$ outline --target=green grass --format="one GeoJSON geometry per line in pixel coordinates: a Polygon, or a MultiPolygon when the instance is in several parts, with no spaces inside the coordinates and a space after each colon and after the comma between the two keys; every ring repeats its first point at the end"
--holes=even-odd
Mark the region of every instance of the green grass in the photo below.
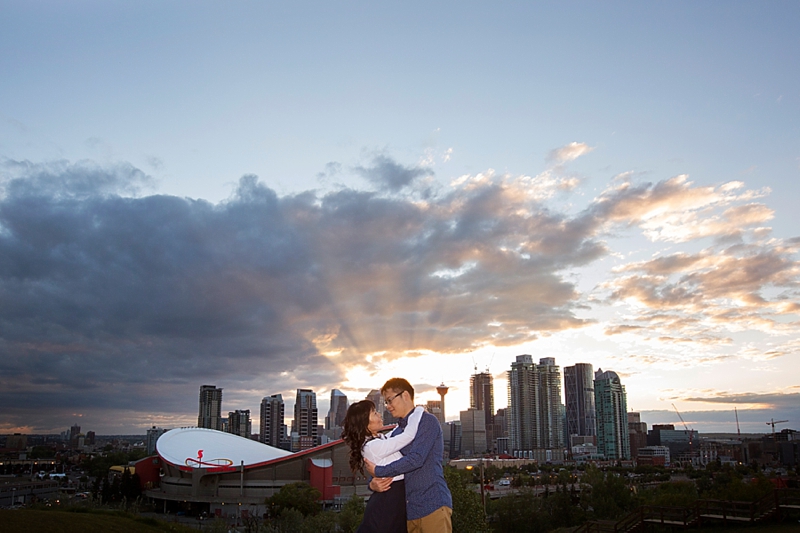
{"type": "Polygon", "coordinates": [[[149,518],[140,518],[126,513],[109,511],[70,512],[51,510],[42,510],[22,509],[20,510],[0,510],[0,533],[84,533],[91,532],[122,533],[159,533],[163,532],[186,533],[197,530],[183,525],[165,522],[149,518]]]}

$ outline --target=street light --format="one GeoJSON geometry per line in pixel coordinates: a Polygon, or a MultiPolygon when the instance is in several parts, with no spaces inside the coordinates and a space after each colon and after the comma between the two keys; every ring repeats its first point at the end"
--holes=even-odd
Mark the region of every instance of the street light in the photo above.
{"type": "MultiPolygon", "coordinates": [[[[483,512],[485,518],[486,516],[485,486],[484,475],[484,465],[482,457],[478,462],[480,469],[480,488],[482,504],[483,512]]],[[[466,469],[471,471],[474,467],[474,465],[466,466],[466,469]]]]}

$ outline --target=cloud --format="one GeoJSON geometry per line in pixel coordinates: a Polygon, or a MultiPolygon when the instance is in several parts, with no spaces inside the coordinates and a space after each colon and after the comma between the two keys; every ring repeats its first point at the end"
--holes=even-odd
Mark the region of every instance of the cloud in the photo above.
{"type": "Polygon", "coordinates": [[[548,153],[547,160],[558,163],[562,163],[574,160],[581,156],[591,152],[595,148],[589,146],[585,143],[572,142],[559,148],[552,150],[548,153]]]}
{"type": "Polygon", "coordinates": [[[90,164],[19,165],[7,164],[0,210],[0,363],[0,395],[10,419],[50,429],[68,413],[85,411],[98,404],[113,413],[133,404],[167,417],[194,411],[198,384],[211,382],[231,391],[251,389],[268,395],[302,386],[323,387],[340,382],[346,369],[375,353],[377,362],[426,352],[463,353],[487,345],[517,345],[545,332],[580,327],[588,322],[574,315],[580,294],[564,274],[573,266],[588,264],[607,252],[588,227],[541,207],[536,184],[527,179],[471,181],[425,203],[344,188],[321,196],[311,192],[281,197],[252,176],[244,176],[230,200],[217,204],[165,195],[132,197],[149,178],[129,164],[103,168],[90,164]]]}
{"type": "Polygon", "coordinates": [[[368,167],[358,166],[354,168],[355,172],[377,186],[382,190],[397,192],[413,183],[416,179],[420,177],[433,175],[433,171],[427,166],[408,167],[398,163],[391,158],[384,155],[375,155],[372,160],[372,166],[368,167]]]}
{"type": "MultiPolygon", "coordinates": [[[[338,385],[354,366],[370,371],[396,359],[427,354],[468,354],[485,347],[517,346],[550,334],[594,324],[573,272],[609,256],[614,228],[641,225],[680,210],[709,205],[756,224],[764,215],[740,185],[706,189],[672,181],[626,187],[618,181],[581,212],[568,215],[548,203],[557,194],[570,194],[580,183],[546,172],[533,177],[497,175],[492,171],[456,178],[449,189],[421,200],[399,192],[426,173],[379,157],[365,173],[383,185],[373,192],[343,187],[328,193],[307,192],[281,196],[251,175],[241,177],[233,197],[217,204],[165,195],[139,196],[152,180],[128,163],[103,167],[88,162],[37,164],[5,160],[0,184],[0,394],[6,427],[30,426],[40,431],[62,427],[73,413],[105,418],[107,426],[143,423],[131,404],[161,420],[191,420],[200,383],[213,383],[226,389],[227,405],[252,405],[265,395],[306,387],[325,390],[338,385]]],[[[788,329],[769,313],[795,313],[798,272],[793,255],[800,243],[745,235],[741,242],[620,265],[598,289],[602,297],[591,300],[638,308],[605,328],[617,338],[637,336],[653,346],[638,353],[643,364],[685,364],[690,358],[679,353],[656,354],[659,347],[731,343],[724,328],[788,329]]],[[[711,365],[720,354],[702,354],[711,365]]]]}

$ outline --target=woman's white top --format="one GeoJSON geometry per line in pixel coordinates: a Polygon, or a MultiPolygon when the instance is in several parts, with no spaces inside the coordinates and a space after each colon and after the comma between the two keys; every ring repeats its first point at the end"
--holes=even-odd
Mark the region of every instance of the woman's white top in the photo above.
{"type": "MultiPolygon", "coordinates": [[[[411,443],[417,434],[418,427],[424,408],[418,405],[411,413],[408,418],[408,422],[402,433],[392,437],[382,434],[366,442],[362,449],[362,453],[363,457],[378,465],[387,465],[403,457],[399,450],[411,443]]],[[[403,474],[393,477],[394,481],[403,479],[403,474]]]]}

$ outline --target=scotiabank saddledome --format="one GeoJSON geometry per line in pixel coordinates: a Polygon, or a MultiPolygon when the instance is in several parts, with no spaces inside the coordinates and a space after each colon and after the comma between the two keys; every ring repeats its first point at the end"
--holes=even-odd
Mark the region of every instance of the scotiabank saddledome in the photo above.
{"type": "Polygon", "coordinates": [[[195,428],[182,428],[168,431],[159,438],[156,445],[158,459],[148,458],[137,463],[137,472],[146,475],[143,463],[149,461],[150,468],[160,468],[159,480],[154,479],[146,493],[148,497],[164,501],[164,509],[181,510],[195,514],[204,512],[225,516],[240,516],[244,513],[262,515],[266,510],[264,501],[289,483],[306,482],[318,489],[323,503],[334,505],[349,498],[354,493],[365,496],[369,494],[366,478],[359,473],[355,475],[350,471],[348,461],[348,447],[340,440],[296,453],[289,452],[238,436],[209,429],[195,428]]]}

